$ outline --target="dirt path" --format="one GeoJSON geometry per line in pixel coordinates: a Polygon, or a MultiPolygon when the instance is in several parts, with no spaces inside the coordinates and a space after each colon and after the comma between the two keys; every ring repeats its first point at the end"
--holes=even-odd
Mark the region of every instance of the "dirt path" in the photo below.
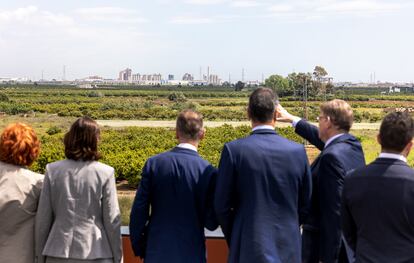
{"type": "MultiPolygon", "coordinates": [[[[97,120],[98,124],[102,126],[115,127],[128,127],[132,126],[139,127],[154,127],[175,128],[175,121],[165,121],[131,120],[97,120]]],[[[203,123],[207,127],[217,127],[221,126],[225,124],[231,125],[235,127],[245,125],[250,125],[250,122],[246,121],[207,121],[203,123]]],[[[380,123],[354,123],[352,130],[379,130],[380,123]]],[[[281,123],[277,123],[277,127],[287,127],[291,124],[281,123]]]]}

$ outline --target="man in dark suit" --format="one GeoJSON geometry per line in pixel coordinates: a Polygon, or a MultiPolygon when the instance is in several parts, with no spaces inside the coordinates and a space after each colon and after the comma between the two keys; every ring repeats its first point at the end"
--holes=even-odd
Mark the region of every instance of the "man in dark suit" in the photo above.
{"type": "Polygon", "coordinates": [[[295,132],[317,147],[321,152],[311,166],[313,185],[312,204],[310,214],[303,225],[302,246],[302,255],[303,263],[322,263],[352,262],[353,258],[352,252],[344,241],[341,232],[341,219],[340,215],[341,195],[345,176],[348,171],[365,165],[365,160],[360,142],[353,136],[349,132],[353,122],[353,113],[351,107],[343,100],[337,99],[324,103],[320,106],[319,129],[306,121],[290,114],[279,105],[278,111],[280,116],[279,120],[292,123],[295,127],[295,132]]]}
{"type": "Polygon", "coordinates": [[[274,130],[276,117],[275,104],[276,99],[272,90],[265,88],[258,88],[249,97],[248,116],[252,123],[253,130],[250,136],[230,142],[224,146],[220,161],[214,202],[217,218],[230,248],[228,262],[269,263],[300,263],[300,222],[306,215],[310,204],[311,188],[311,176],[306,154],[303,145],[292,142],[278,135],[274,130]]]}
{"type": "Polygon", "coordinates": [[[414,262],[414,171],[407,164],[407,157],[413,145],[412,141],[414,133],[414,122],[408,113],[395,112],[387,115],[381,124],[378,141],[381,146],[381,153],[377,159],[369,165],[355,170],[346,179],[342,198],[343,202],[342,207],[343,231],[349,245],[356,251],[356,263],[374,262],[379,263],[392,263],[414,262]]]}
{"type": "Polygon", "coordinates": [[[155,156],[148,159],[142,171],[142,177],[132,208],[130,219],[130,229],[131,241],[134,253],[144,259],[146,263],[163,263],[167,262],[188,263],[202,263],[206,262],[204,227],[213,230],[218,226],[214,217],[213,204],[213,197],[216,169],[198,155],[197,148],[200,141],[204,136],[203,120],[200,114],[190,110],[185,110],[178,115],[176,126],[176,135],[179,142],[178,146],[167,152],[155,156]]]}

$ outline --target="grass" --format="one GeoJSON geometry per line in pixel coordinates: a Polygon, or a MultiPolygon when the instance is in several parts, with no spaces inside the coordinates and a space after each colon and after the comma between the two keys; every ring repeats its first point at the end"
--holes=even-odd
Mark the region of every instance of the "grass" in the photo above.
{"type": "Polygon", "coordinates": [[[128,226],[129,224],[130,213],[132,206],[133,201],[134,199],[134,195],[132,194],[130,195],[118,195],[118,200],[121,213],[121,217],[122,225],[124,226],[128,226]]]}

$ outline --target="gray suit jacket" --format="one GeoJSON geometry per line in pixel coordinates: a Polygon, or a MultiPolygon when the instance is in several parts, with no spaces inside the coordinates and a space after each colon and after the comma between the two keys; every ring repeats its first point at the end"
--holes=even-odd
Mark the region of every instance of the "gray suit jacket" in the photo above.
{"type": "Polygon", "coordinates": [[[121,222],[113,168],[95,161],[82,162],[84,161],[63,160],[47,165],[45,179],[40,199],[35,228],[36,240],[36,255],[39,262],[45,262],[45,256],[76,259],[88,259],[113,258],[114,262],[121,262],[122,248],[120,228],[121,222]]]}
{"type": "Polygon", "coordinates": [[[0,262],[27,263],[33,263],[34,259],[34,231],[35,217],[43,180],[44,176],[15,165],[0,162],[0,255],[0,262]]]}

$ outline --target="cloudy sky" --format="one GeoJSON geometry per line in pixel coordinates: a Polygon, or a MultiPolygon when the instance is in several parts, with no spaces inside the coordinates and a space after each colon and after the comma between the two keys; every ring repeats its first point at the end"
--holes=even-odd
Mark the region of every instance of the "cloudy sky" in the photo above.
{"type": "Polygon", "coordinates": [[[109,78],[116,78],[119,71],[126,67],[132,68],[134,73],[151,73],[174,74],[180,78],[186,72],[199,76],[200,66],[205,73],[207,66],[226,80],[230,74],[233,81],[241,78],[241,72],[244,67],[246,79],[260,79],[274,73],[285,75],[293,71],[311,71],[315,65],[323,65],[336,81],[368,81],[374,72],[378,81],[414,81],[414,18],[414,3],[410,0],[209,0],[170,0],[112,1],[108,0],[68,1],[59,0],[15,1],[0,0],[0,77],[19,77],[40,78],[43,69],[45,78],[62,79],[63,65],[66,65],[66,79],[82,78],[91,75],[98,75],[109,78]]]}

